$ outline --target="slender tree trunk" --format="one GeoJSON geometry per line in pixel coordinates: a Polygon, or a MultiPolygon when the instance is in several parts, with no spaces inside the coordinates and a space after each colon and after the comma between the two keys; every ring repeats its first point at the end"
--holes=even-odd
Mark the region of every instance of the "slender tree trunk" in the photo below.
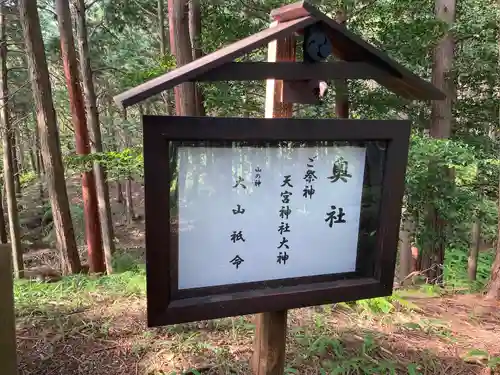
{"type": "MultiPolygon", "coordinates": [[[[335,80],[335,105],[336,117],[345,119],[349,118],[349,108],[348,85],[348,80],[335,80]]],[[[347,22],[347,11],[344,6],[344,8],[338,11],[335,18],[337,22],[345,26],[347,22]]]]}
{"type": "Polygon", "coordinates": [[[125,184],[125,188],[126,210],[126,216],[128,224],[132,223],[135,218],[134,206],[133,206],[132,185],[132,178],[128,177],[125,184]]]}
{"type": "Polygon", "coordinates": [[[399,274],[399,279],[402,283],[408,275],[412,272],[412,254],[411,250],[412,246],[411,238],[412,228],[412,224],[410,220],[402,217],[401,224],[399,240],[400,249],[399,258],[400,256],[399,274]]]}
{"type": "MultiPolygon", "coordinates": [[[[201,36],[202,28],[201,13],[201,9],[200,0],[189,0],[189,28],[190,38],[192,50],[192,56],[193,60],[201,58],[203,54],[202,49],[202,43],[201,36]]],[[[200,86],[195,84],[195,94],[196,116],[205,116],[205,112],[203,94],[200,86]]]]}
{"type": "Polygon", "coordinates": [[[19,168],[20,174],[21,174],[25,171],[26,167],[25,154],[25,144],[23,136],[23,134],[19,128],[18,126],[16,129],[16,137],[18,150],[19,168]]]}
{"type": "MultiPolygon", "coordinates": [[[[9,241],[8,240],[6,229],[5,216],[3,208],[3,194],[0,193],[0,243],[5,244],[9,241]]],[[[2,190],[1,188],[0,191],[2,190]]]]}
{"type": "MultiPolygon", "coordinates": [[[[80,155],[86,155],[90,154],[90,145],[82,94],[80,86],[77,61],[73,38],[71,16],[69,5],[66,0],[56,0],[56,11],[58,19],[59,30],[61,42],[61,52],[68,91],[72,117],[75,131],[76,145],[76,152],[80,155]]],[[[88,250],[89,272],[94,273],[101,273],[106,271],[100,227],[99,213],[94,172],[91,170],[82,173],[82,191],[84,207],[86,240],[88,250]]]]}
{"type": "MultiPolygon", "coordinates": [[[[122,185],[120,181],[121,180],[116,180],[115,183],[117,199],[117,203],[123,204],[125,203],[123,193],[122,185]]],[[[118,131],[117,131],[115,126],[112,126],[110,130],[112,140],[113,139],[114,140],[113,149],[116,152],[118,152],[120,148],[119,144],[118,131]]],[[[113,112],[109,110],[109,115],[112,120],[113,118],[113,112]]],[[[110,101],[109,106],[111,106],[112,105],[110,101]]],[[[113,124],[113,119],[111,123],[113,124]]]]}
{"type": "MultiPolygon", "coordinates": [[[[160,39],[160,51],[161,59],[164,59],[167,53],[167,39],[165,29],[165,17],[164,0],[158,0],[158,19],[160,39]]],[[[172,99],[171,90],[165,90],[161,95],[166,107],[167,116],[174,113],[172,99]]]]}
{"type": "Polygon", "coordinates": [[[158,0],[158,21],[159,25],[160,43],[160,53],[163,59],[166,54],[166,47],[167,43],[165,29],[165,17],[164,4],[164,0],[158,0]]]}
{"type": "Polygon", "coordinates": [[[29,150],[29,156],[30,164],[32,172],[38,175],[38,172],[36,160],[35,153],[31,147],[29,150]]]}
{"type": "Polygon", "coordinates": [[[0,125],[2,130],[3,150],[3,167],[4,179],[7,195],[6,197],[8,210],[10,239],[13,263],[13,271],[16,278],[22,277],[23,267],[23,254],[20,237],[20,230],[15,185],[13,155],[13,145],[12,143],[14,131],[11,127],[10,120],[8,97],[7,72],[7,54],[6,31],[6,6],[0,3],[0,125]]]}
{"type": "Polygon", "coordinates": [[[18,0],[21,21],[24,37],[32,87],[37,116],[38,129],[41,145],[43,164],[51,202],[57,247],[61,255],[62,271],[76,273],[82,269],[77,249],[67,193],[63,164],[59,144],[59,135],[56,120],[56,115],[53,105],[50,81],[37,7],[37,2],[33,0],[18,0]]]}
{"type": "MultiPolygon", "coordinates": [[[[132,184],[132,178],[129,173],[126,179],[125,184],[125,211],[126,215],[127,223],[132,223],[135,218],[134,205],[133,207],[132,184]]],[[[126,128],[123,133],[123,141],[126,148],[130,147],[130,142],[128,134],[126,128]]],[[[123,117],[126,122],[127,120],[127,110],[125,109],[123,113],[123,117]]]]}
{"type": "MultiPolygon", "coordinates": [[[[192,50],[189,31],[189,9],[187,0],[168,0],[169,21],[170,43],[170,47],[173,54],[176,57],[177,67],[182,66],[192,61],[192,50]]],[[[191,81],[178,86],[174,90],[175,94],[176,114],[184,116],[195,116],[197,112],[195,89],[195,85],[191,81]]]]}
{"type": "Polygon", "coordinates": [[[16,132],[13,128],[10,132],[11,157],[12,161],[12,173],[14,181],[14,187],[16,196],[21,196],[20,172],[18,155],[17,154],[17,145],[16,132]]]}
{"type": "MultiPolygon", "coordinates": [[[[434,53],[433,62],[432,81],[434,85],[443,91],[446,95],[446,99],[442,101],[432,101],[430,135],[436,138],[449,138],[451,134],[452,124],[453,119],[452,114],[452,110],[455,94],[455,87],[452,72],[453,67],[455,43],[452,31],[447,31],[436,47],[434,53]]],[[[428,223],[438,240],[431,243],[426,243],[423,251],[419,252],[421,269],[428,269],[427,275],[429,280],[436,282],[440,282],[442,278],[442,266],[444,263],[446,240],[444,236],[445,229],[447,224],[438,215],[437,208],[430,204],[427,213],[427,217],[428,223]]],[[[455,22],[456,6],[455,0],[436,0],[435,7],[435,11],[437,19],[447,24],[450,30],[455,22]]],[[[452,171],[445,169],[440,172],[444,179],[452,178],[452,171]]]]}
{"type": "MultiPolygon", "coordinates": [[[[34,137],[35,149],[34,151],[36,163],[36,169],[35,169],[37,176],[39,195],[40,200],[43,201],[44,197],[44,193],[43,178],[45,171],[43,167],[43,163],[42,158],[40,151],[40,144],[39,131],[37,126],[34,132],[34,137]]],[[[35,123],[36,121],[36,114],[35,116],[35,123]]]]}
{"type": "MultiPolygon", "coordinates": [[[[97,106],[97,102],[93,80],[88,42],[87,29],[85,15],[85,0],[75,0],[78,42],[82,81],[85,95],[86,111],[93,141],[93,151],[99,153],[103,151],[100,126],[97,106]]],[[[103,166],[96,162],[94,167],[97,195],[100,217],[100,221],[106,268],[108,274],[112,274],[112,256],[115,249],[111,210],[109,198],[109,188],[106,179],[106,172],[103,166]]]]}
{"type": "Polygon", "coordinates": [[[470,280],[476,280],[477,270],[477,266],[479,250],[481,238],[481,224],[480,219],[476,218],[473,223],[471,236],[471,240],[468,261],[468,276],[470,280]]]}
{"type": "MultiPolygon", "coordinates": [[[[447,31],[434,50],[432,78],[432,83],[446,94],[446,99],[441,101],[431,101],[431,121],[430,136],[437,138],[450,138],[453,118],[452,109],[456,90],[452,74],[454,60],[455,42],[452,31],[447,31]]],[[[456,0],[436,0],[435,11],[437,19],[447,24],[450,30],[455,22],[456,10],[456,0]]]]}
{"type": "Polygon", "coordinates": [[[495,260],[493,264],[492,269],[490,280],[486,297],[489,299],[500,299],[500,180],[499,178],[498,199],[498,232],[496,248],[496,255],[495,260]]]}
{"type": "MultiPolygon", "coordinates": [[[[500,297],[500,176],[499,176],[498,199],[498,231],[496,247],[496,255],[495,260],[492,266],[492,269],[486,297],[488,299],[493,299],[498,300],[500,297]]],[[[491,132],[493,140],[498,141],[497,136],[498,132],[491,132]]],[[[498,50],[500,55],[500,31],[498,37],[498,50]]],[[[499,124],[496,124],[500,130],[500,109],[499,107],[498,118],[499,124]]],[[[497,150],[499,159],[500,159],[500,147],[497,146],[497,150]]],[[[500,0],[497,0],[497,7],[499,11],[500,8],[500,0]]],[[[500,58],[498,62],[500,68],[500,58]]],[[[500,86],[500,80],[498,83],[500,86]]]]}
{"type": "Polygon", "coordinates": [[[124,198],[122,186],[120,181],[116,181],[116,188],[117,198],[117,202],[123,204],[124,202],[124,198]]]}

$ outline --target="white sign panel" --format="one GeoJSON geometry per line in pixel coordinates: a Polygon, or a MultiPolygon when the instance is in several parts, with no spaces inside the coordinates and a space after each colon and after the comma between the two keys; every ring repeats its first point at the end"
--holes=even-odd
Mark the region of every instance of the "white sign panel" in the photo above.
{"type": "Polygon", "coordinates": [[[178,147],[179,244],[178,287],[184,289],[269,280],[349,272],[355,271],[365,159],[365,148],[349,146],[329,147],[282,148],[232,147],[178,147]]]}

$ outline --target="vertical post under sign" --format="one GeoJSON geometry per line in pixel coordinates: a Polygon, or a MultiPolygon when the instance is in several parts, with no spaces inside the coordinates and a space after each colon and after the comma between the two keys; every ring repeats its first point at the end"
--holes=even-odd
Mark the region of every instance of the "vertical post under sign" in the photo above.
{"type": "MultiPolygon", "coordinates": [[[[285,348],[287,328],[287,310],[259,313],[256,318],[256,328],[254,342],[254,351],[252,361],[253,375],[282,375],[284,372],[285,352],[285,348]]],[[[283,103],[283,81],[272,79],[268,79],[266,87],[265,118],[289,118],[293,116],[293,104],[289,103],[283,103]]],[[[270,42],[268,48],[268,62],[295,61],[296,45],[295,37],[292,35],[287,38],[270,42]]],[[[270,27],[274,27],[278,25],[278,20],[271,23],[270,27]]]]}

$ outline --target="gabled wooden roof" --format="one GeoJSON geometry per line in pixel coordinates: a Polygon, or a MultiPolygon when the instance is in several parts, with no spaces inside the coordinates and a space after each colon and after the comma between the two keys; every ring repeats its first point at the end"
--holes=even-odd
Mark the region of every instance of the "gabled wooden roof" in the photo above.
{"type": "MultiPolygon", "coordinates": [[[[277,26],[265,29],[259,32],[220,49],[203,57],[117,95],[114,99],[118,105],[126,107],[142,101],[165,90],[187,81],[206,80],[213,80],[206,76],[208,72],[215,69],[220,73],[226,64],[234,66],[233,60],[272,41],[301,31],[305,28],[317,23],[329,37],[332,44],[334,55],[343,60],[349,62],[361,63],[381,73],[372,76],[377,82],[397,94],[409,99],[432,100],[445,100],[445,95],[432,84],[422,79],[392,59],[387,55],[321,12],[305,1],[301,1],[273,10],[270,16],[279,22],[277,26]]],[[[305,63],[291,63],[299,66],[305,63]]],[[[355,78],[363,78],[359,73],[355,78]]]]}

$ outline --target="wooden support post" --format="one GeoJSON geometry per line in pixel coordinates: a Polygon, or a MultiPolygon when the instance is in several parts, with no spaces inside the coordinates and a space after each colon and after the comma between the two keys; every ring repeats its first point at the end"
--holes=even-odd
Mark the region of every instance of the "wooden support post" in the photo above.
{"type": "Polygon", "coordinates": [[[1,373],[5,375],[17,375],[16,339],[14,307],[13,288],[13,279],[11,257],[11,246],[6,244],[0,244],[0,316],[2,320],[0,332],[0,363],[2,367],[1,373]]]}
{"type": "MultiPolygon", "coordinates": [[[[256,328],[254,342],[254,349],[252,361],[253,375],[283,375],[285,364],[285,348],[287,328],[287,310],[283,311],[268,312],[259,314],[256,319],[256,328]]],[[[290,103],[282,103],[283,89],[283,81],[271,79],[267,81],[266,91],[265,118],[275,118],[279,117],[283,118],[292,117],[293,113],[293,105],[290,103]]],[[[295,61],[295,50],[296,42],[294,37],[290,36],[285,39],[274,41],[269,44],[268,51],[268,62],[289,61],[295,61]]],[[[279,22],[273,22],[270,27],[276,27],[279,22]]]]}

